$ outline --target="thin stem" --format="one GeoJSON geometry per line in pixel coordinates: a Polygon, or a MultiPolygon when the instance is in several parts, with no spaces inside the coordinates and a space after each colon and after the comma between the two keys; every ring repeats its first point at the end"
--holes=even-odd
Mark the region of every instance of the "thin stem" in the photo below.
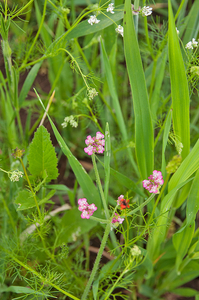
{"type": "Polygon", "coordinates": [[[43,13],[39,28],[36,35],[30,48],[25,58],[23,63],[19,69],[19,71],[24,68],[29,57],[33,49],[38,38],[44,22],[46,12],[47,0],[45,0],[44,5],[43,13]]]}
{"type": "Polygon", "coordinates": [[[13,228],[13,230],[16,234],[17,232],[17,230],[13,219],[9,209],[8,208],[7,204],[3,197],[2,196],[2,200],[6,211],[9,217],[11,224],[13,228]]]}
{"type": "Polygon", "coordinates": [[[95,173],[96,179],[97,184],[100,192],[101,197],[105,212],[106,218],[109,219],[110,217],[109,211],[107,206],[106,199],[105,199],[101,183],[98,171],[96,162],[95,158],[95,154],[92,154],[92,160],[95,173]]]}
{"type": "Polygon", "coordinates": [[[19,158],[20,161],[23,168],[26,179],[28,183],[29,187],[31,191],[36,205],[38,212],[40,220],[41,222],[42,218],[41,213],[39,208],[37,200],[35,196],[35,194],[32,188],[28,175],[26,171],[25,167],[21,158],[19,158]]]}
{"type": "Polygon", "coordinates": [[[87,297],[91,286],[93,282],[95,275],[98,269],[99,263],[100,261],[105,247],[111,227],[111,223],[107,224],[103,238],[101,244],[100,248],[95,261],[94,266],[92,271],[88,282],[83,294],[81,298],[81,300],[85,300],[88,299],[87,297]]]}
{"type": "Polygon", "coordinates": [[[126,215],[128,216],[134,214],[138,211],[143,207],[149,203],[155,196],[155,194],[152,194],[149,198],[135,209],[131,211],[131,212],[126,215]]]}
{"type": "Polygon", "coordinates": [[[28,3],[19,10],[18,11],[17,13],[10,17],[11,20],[17,17],[19,16],[17,15],[20,15],[31,3],[35,0],[30,0],[28,3]]]}
{"type": "Polygon", "coordinates": [[[42,282],[50,285],[59,291],[66,295],[72,299],[76,300],[80,300],[80,299],[67,292],[55,284],[53,283],[41,274],[36,271],[30,267],[31,266],[25,264],[18,259],[12,254],[2,247],[1,247],[3,250],[5,252],[16,262],[27,270],[31,272],[33,274],[37,276],[41,281],[42,282]]]}

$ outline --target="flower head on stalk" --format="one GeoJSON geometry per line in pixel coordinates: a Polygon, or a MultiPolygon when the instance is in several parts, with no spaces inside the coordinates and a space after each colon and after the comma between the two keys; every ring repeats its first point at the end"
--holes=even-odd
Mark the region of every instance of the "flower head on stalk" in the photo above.
{"type": "Polygon", "coordinates": [[[90,17],[88,21],[89,24],[91,25],[96,24],[100,22],[100,19],[99,21],[95,15],[94,15],[90,16],[90,17]]]}
{"type": "Polygon", "coordinates": [[[131,207],[129,205],[129,200],[124,199],[124,195],[120,195],[118,198],[117,203],[117,205],[119,205],[121,210],[131,207]]]}
{"type": "Polygon", "coordinates": [[[111,229],[114,228],[118,227],[120,223],[121,224],[122,224],[124,220],[124,218],[121,218],[117,213],[113,214],[116,215],[112,218],[111,223],[113,224],[111,229]]]}
{"type": "Polygon", "coordinates": [[[84,150],[88,155],[92,155],[94,153],[102,153],[104,152],[104,148],[105,142],[103,133],[97,132],[95,137],[87,136],[87,140],[86,138],[85,142],[87,146],[84,150]]]}
{"type": "Polygon", "coordinates": [[[152,8],[148,6],[144,6],[141,10],[142,16],[148,16],[152,14],[152,8]]]}
{"type": "Polygon", "coordinates": [[[159,171],[155,170],[153,171],[153,175],[150,175],[148,178],[148,180],[144,180],[143,183],[143,187],[149,191],[151,193],[153,193],[158,194],[159,192],[159,188],[160,190],[161,185],[163,185],[164,181],[162,175],[163,174],[159,171]]]}
{"type": "Polygon", "coordinates": [[[82,212],[81,217],[81,218],[85,219],[84,218],[88,219],[93,215],[94,211],[98,210],[97,209],[97,208],[94,203],[90,204],[90,206],[87,202],[87,199],[86,198],[82,198],[78,200],[79,207],[77,208],[82,212]]]}
{"type": "Polygon", "coordinates": [[[114,3],[111,3],[108,5],[107,12],[111,12],[109,13],[114,14],[114,10],[113,12],[114,8],[114,3]]]}
{"type": "Polygon", "coordinates": [[[115,30],[117,33],[122,35],[123,38],[124,31],[123,27],[120,25],[118,25],[118,26],[115,30]]]}

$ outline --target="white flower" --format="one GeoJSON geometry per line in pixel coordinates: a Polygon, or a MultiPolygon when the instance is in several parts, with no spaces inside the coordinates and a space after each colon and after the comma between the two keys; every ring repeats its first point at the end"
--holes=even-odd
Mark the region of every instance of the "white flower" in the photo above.
{"type": "Polygon", "coordinates": [[[142,12],[142,16],[148,16],[152,14],[152,8],[148,6],[146,6],[148,7],[144,6],[141,11],[142,12]]]}
{"type": "Polygon", "coordinates": [[[135,246],[131,249],[131,254],[134,256],[139,256],[141,253],[141,251],[137,245],[133,245],[135,246]]]}
{"type": "Polygon", "coordinates": [[[176,26],[176,31],[178,36],[179,35],[179,31],[176,26]]]}
{"type": "Polygon", "coordinates": [[[98,93],[95,88],[89,88],[87,89],[87,93],[89,100],[92,100],[96,95],[97,97],[98,93]]]}
{"type": "Polygon", "coordinates": [[[192,41],[188,42],[185,46],[186,49],[192,49],[197,47],[198,46],[198,42],[194,39],[196,38],[193,38],[192,41]]]}
{"type": "Polygon", "coordinates": [[[100,19],[99,21],[95,15],[91,15],[93,16],[89,16],[91,17],[89,18],[88,23],[92,25],[95,24],[99,23],[100,21],[100,19]]]}
{"type": "Polygon", "coordinates": [[[195,49],[198,45],[198,43],[195,39],[194,37],[192,40],[192,45],[195,49]]]}
{"type": "Polygon", "coordinates": [[[69,116],[64,118],[64,122],[61,124],[63,128],[67,127],[68,123],[73,127],[75,127],[75,129],[78,125],[78,124],[75,120],[73,115],[69,116]]]}
{"type": "Polygon", "coordinates": [[[122,35],[123,38],[123,28],[120,24],[115,30],[116,32],[122,35]]]}
{"type": "Polygon", "coordinates": [[[193,49],[192,42],[191,41],[187,43],[185,47],[187,49],[193,49]]]}
{"type": "Polygon", "coordinates": [[[114,10],[113,12],[114,8],[114,3],[111,3],[108,5],[107,12],[111,12],[109,13],[114,14],[114,10]]]}
{"type": "Polygon", "coordinates": [[[23,177],[23,172],[16,170],[14,171],[10,171],[8,174],[11,181],[16,182],[14,181],[19,181],[20,177],[23,177]]]}

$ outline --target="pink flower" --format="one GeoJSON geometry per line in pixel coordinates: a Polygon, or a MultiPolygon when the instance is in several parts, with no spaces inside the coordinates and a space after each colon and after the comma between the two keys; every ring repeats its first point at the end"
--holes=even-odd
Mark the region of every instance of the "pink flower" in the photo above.
{"type": "Polygon", "coordinates": [[[78,200],[79,207],[78,208],[81,212],[82,210],[81,218],[83,218],[84,220],[84,218],[88,219],[93,215],[94,211],[98,210],[96,209],[98,208],[94,205],[96,204],[90,204],[90,205],[87,203],[87,199],[85,198],[83,198],[78,200]]]}
{"type": "Polygon", "coordinates": [[[88,155],[92,155],[94,153],[102,153],[104,152],[104,148],[105,142],[103,133],[97,132],[95,137],[93,137],[93,138],[89,135],[85,141],[86,145],[88,145],[88,147],[84,148],[84,150],[88,155]]]}
{"type": "Polygon", "coordinates": [[[115,217],[113,217],[111,223],[116,225],[113,226],[115,227],[119,226],[118,225],[123,223],[124,219],[125,218],[121,218],[117,213],[115,213],[115,217]]]}
{"type": "Polygon", "coordinates": [[[153,193],[158,194],[159,192],[159,188],[160,190],[161,185],[163,185],[164,181],[162,175],[163,174],[159,171],[155,170],[153,171],[153,175],[150,175],[148,178],[148,180],[145,180],[141,183],[143,183],[143,187],[149,191],[151,193],[153,193]]]}

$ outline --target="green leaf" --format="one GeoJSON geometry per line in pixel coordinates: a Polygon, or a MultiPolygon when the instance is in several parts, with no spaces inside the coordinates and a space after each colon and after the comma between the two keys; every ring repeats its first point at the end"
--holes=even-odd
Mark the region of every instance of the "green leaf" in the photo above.
{"type": "Polygon", "coordinates": [[[41,181],[44,177],[46,171],[48,178],[47,176],[46,182],[50,182],[52,179],[56,179],[58,175],[57,164],[57,159],[54,147],[53,146],[50,139],[50,135],[44,126],[40,126],[35,133],[32,143],[30,144],[28,157],[29,165],[29,170],[32,175],[36,178],[40,177],[41,181]]]}
{"type": "Polygon", "coordinates": [[[177,36],[176,28],[171,5],[171,1],[169,0],[169,32],[168,30],[169,36],[169,61],[170,73],[171,89],[173,112],[173,122],[174,132],[176,136],[183,145],[182,154],[183,159],[189,154],[190,148],[190,131],[189,108],[189,97],[188,84],[186,76],[185,68],[178,39],[178,34],[177,36]]]}
{"type": "Polygon", "coordinates": [[[45,293],[46,292],[37,291],[27,287],[17,286],[8,286],[10,287],[2,286],[4,287],[0,287],[0,293],[6,292],[10,292],[20,294],[20,293],[27,294],[32,294],[39,295],[47,297],[57,298],[53,296],[45,293]]]}
{"type": "Polygon", "coordinates": [[[178,288],[171,291],[171,292],[177,295],[179,295],[185,297],[193,297],[197,295],[199,295],[199,292],[196,290],[189,288],[178,288]]]}
{"type": "Polygon", "coordinates": [[[198,187],[199,179],[199,169],[196,173],[196,174],[191,187],[189,197],[188,195],[186,210],[186,216],[187,226],[188,226],[195,220],[197,212],[198,212],[199,208],[199,185],[198,187]]]}
{"type": "Polygon", "coordinates": [[[23,210],[35,207],[36,206],[33,196],[31,192],[26,190],[25,190],[18,192],[18,195],[15,200],[15,204],[19,205],[18,209],[16,210],[23,210]]]}
{"type": "Polygon", "coordinates": [[[88,232],[89,230],[95,226],[96,226],[96,222],[90,219],[89,220],[81,218],[81,211],[79,211],[77,207],[75,207],[65,212],[64,216],[63,216],[61,221],[60,228],[61,232],[58,239],[58,243],[59,245],[64,243],[73,242],[80,236],[84,233],[88,232]]]}
{"type": "Polygon", "coordinates": [[[135,119],[135,147],[137,159],[138,164],[142,179],[146,179],[153,171],[154,157],[154,143],[153,130],[150,110],[148,96],[145,79],[141,58],[132,15],[132,9],[130,0],[125,0],[124,23],[124,44],[125,56],[127,67],[132,93],[133,99],[133,103],[135,119]]]}
{"type": "Polygon", "coordinates": [[[29,91],[36,77],[42,63],[42,61],[33,66],[31,70],[28,74],[26,78],[20,93],[19,98],[19,104],[20,108],[22,106],[29,91]]]}
{"type": "Polygon", "coordinates": [[[174,247],[175,247],[177,255],[176,256],[176,268],[177,272],[179,272],[179,268],[182,261],[187,252],[193,237],[194,232],[195,228],[195,220],[188,226],[186,226],[181,230],[173,235],[172,239],[174,247]]]}

